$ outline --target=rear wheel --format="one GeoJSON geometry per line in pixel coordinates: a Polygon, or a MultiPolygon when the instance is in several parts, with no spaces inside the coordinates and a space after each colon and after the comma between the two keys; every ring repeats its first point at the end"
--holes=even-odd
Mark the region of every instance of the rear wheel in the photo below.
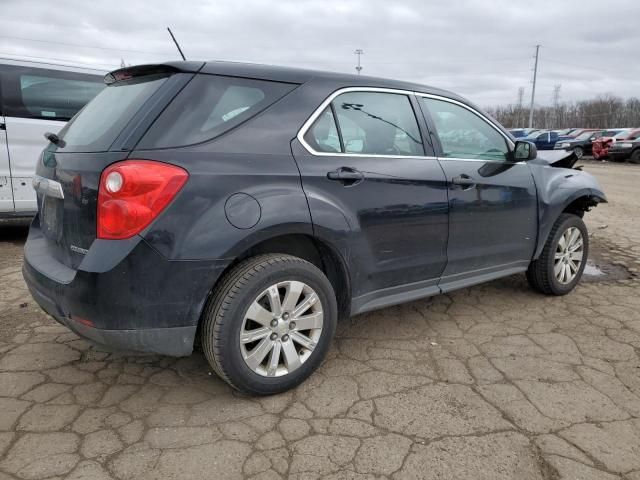
{"type": "Polygon", "coordinates": [[[527,272],[527,278],[532,288],[549,295],[564,295],[572,291],[580,280],[585,267],[588,254],[588,232],[586,226],[580,217],[572,214],[562,214],[553,226],[543,250],[539,258],[531,263],[527,272]]]}
{"type": "Polygon", "coordinates": [[[222,279],[206,308],[202,322],[202,345],[206,358],[218,375],[233,387],[247,394],[265,395],[283,392],[300,384],[320,365],[328,350],[337,323],[337,305],[333,288],[323,272],[307,261],[289,255],[269,254],[253,257],[239,264],[222,279]]]}
{"type": "Polygon", "coordinates": [[[636,164],[640,164],[640,149],[635,149],[637,150],[633,151],[629,160],[632,163],[636,164]]]}

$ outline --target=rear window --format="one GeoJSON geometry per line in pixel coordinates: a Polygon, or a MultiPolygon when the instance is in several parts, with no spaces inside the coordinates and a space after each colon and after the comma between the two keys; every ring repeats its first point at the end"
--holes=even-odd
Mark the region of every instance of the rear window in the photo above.
{"type": "Polygon", "coordinates": [[[107,151],[118,135],[141,107],[166,81],[168,77],[155,75],[138,78],[109,85],[99,94],[58,134],[65,142],[64,151],[94,152],[107,151]]]}
{"type": "Polygon", "coordinates": [[[201,74],[195,77],[174,99],[156,121],[142,140],[138,148],[147,149],[185,146],[210,140],[226,132],[257,114],[294,89],[298,85],[270,81],[201,74]]]}

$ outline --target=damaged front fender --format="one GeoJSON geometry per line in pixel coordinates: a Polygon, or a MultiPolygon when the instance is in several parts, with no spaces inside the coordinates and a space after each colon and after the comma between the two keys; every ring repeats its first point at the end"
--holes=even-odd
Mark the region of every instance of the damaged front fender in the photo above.
{"type": "Polygon", "coordinates": [[[607,199],[600,185],[594,176],[577,168],[572,168],[578,160],[572,152],[560,151],[556,152],[544,152],[535,159],[528,162],[536,185],[538,197],[538,237],[533,259],[537,259],[541,254],[550,232],[557,218],[564,212],[570,212],[580,214],[601,203],[606,203],[607,199]]]}

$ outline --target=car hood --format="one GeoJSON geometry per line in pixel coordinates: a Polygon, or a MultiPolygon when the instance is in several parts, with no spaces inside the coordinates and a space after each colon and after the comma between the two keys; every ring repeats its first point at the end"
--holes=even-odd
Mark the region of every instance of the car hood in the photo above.
{"type": "Polygon", "coordinates": [[[578,158],[573,151],[561,150],[539,150],[536,159],[531,161],[539,164],[543,163],[553,167],[564,168],[572,168],[579,159],[578,158]]]}

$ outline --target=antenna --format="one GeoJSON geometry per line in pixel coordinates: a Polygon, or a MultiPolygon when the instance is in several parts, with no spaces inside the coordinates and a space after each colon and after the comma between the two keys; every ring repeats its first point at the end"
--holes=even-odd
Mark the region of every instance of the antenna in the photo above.
{"type": "Polygon", "coordinates": [[[167,29],[169,33],[179,52],[182,59],[186,61],[186,58],[181,49],[174,35],[169,27],[167,27],[167,29]]]}

